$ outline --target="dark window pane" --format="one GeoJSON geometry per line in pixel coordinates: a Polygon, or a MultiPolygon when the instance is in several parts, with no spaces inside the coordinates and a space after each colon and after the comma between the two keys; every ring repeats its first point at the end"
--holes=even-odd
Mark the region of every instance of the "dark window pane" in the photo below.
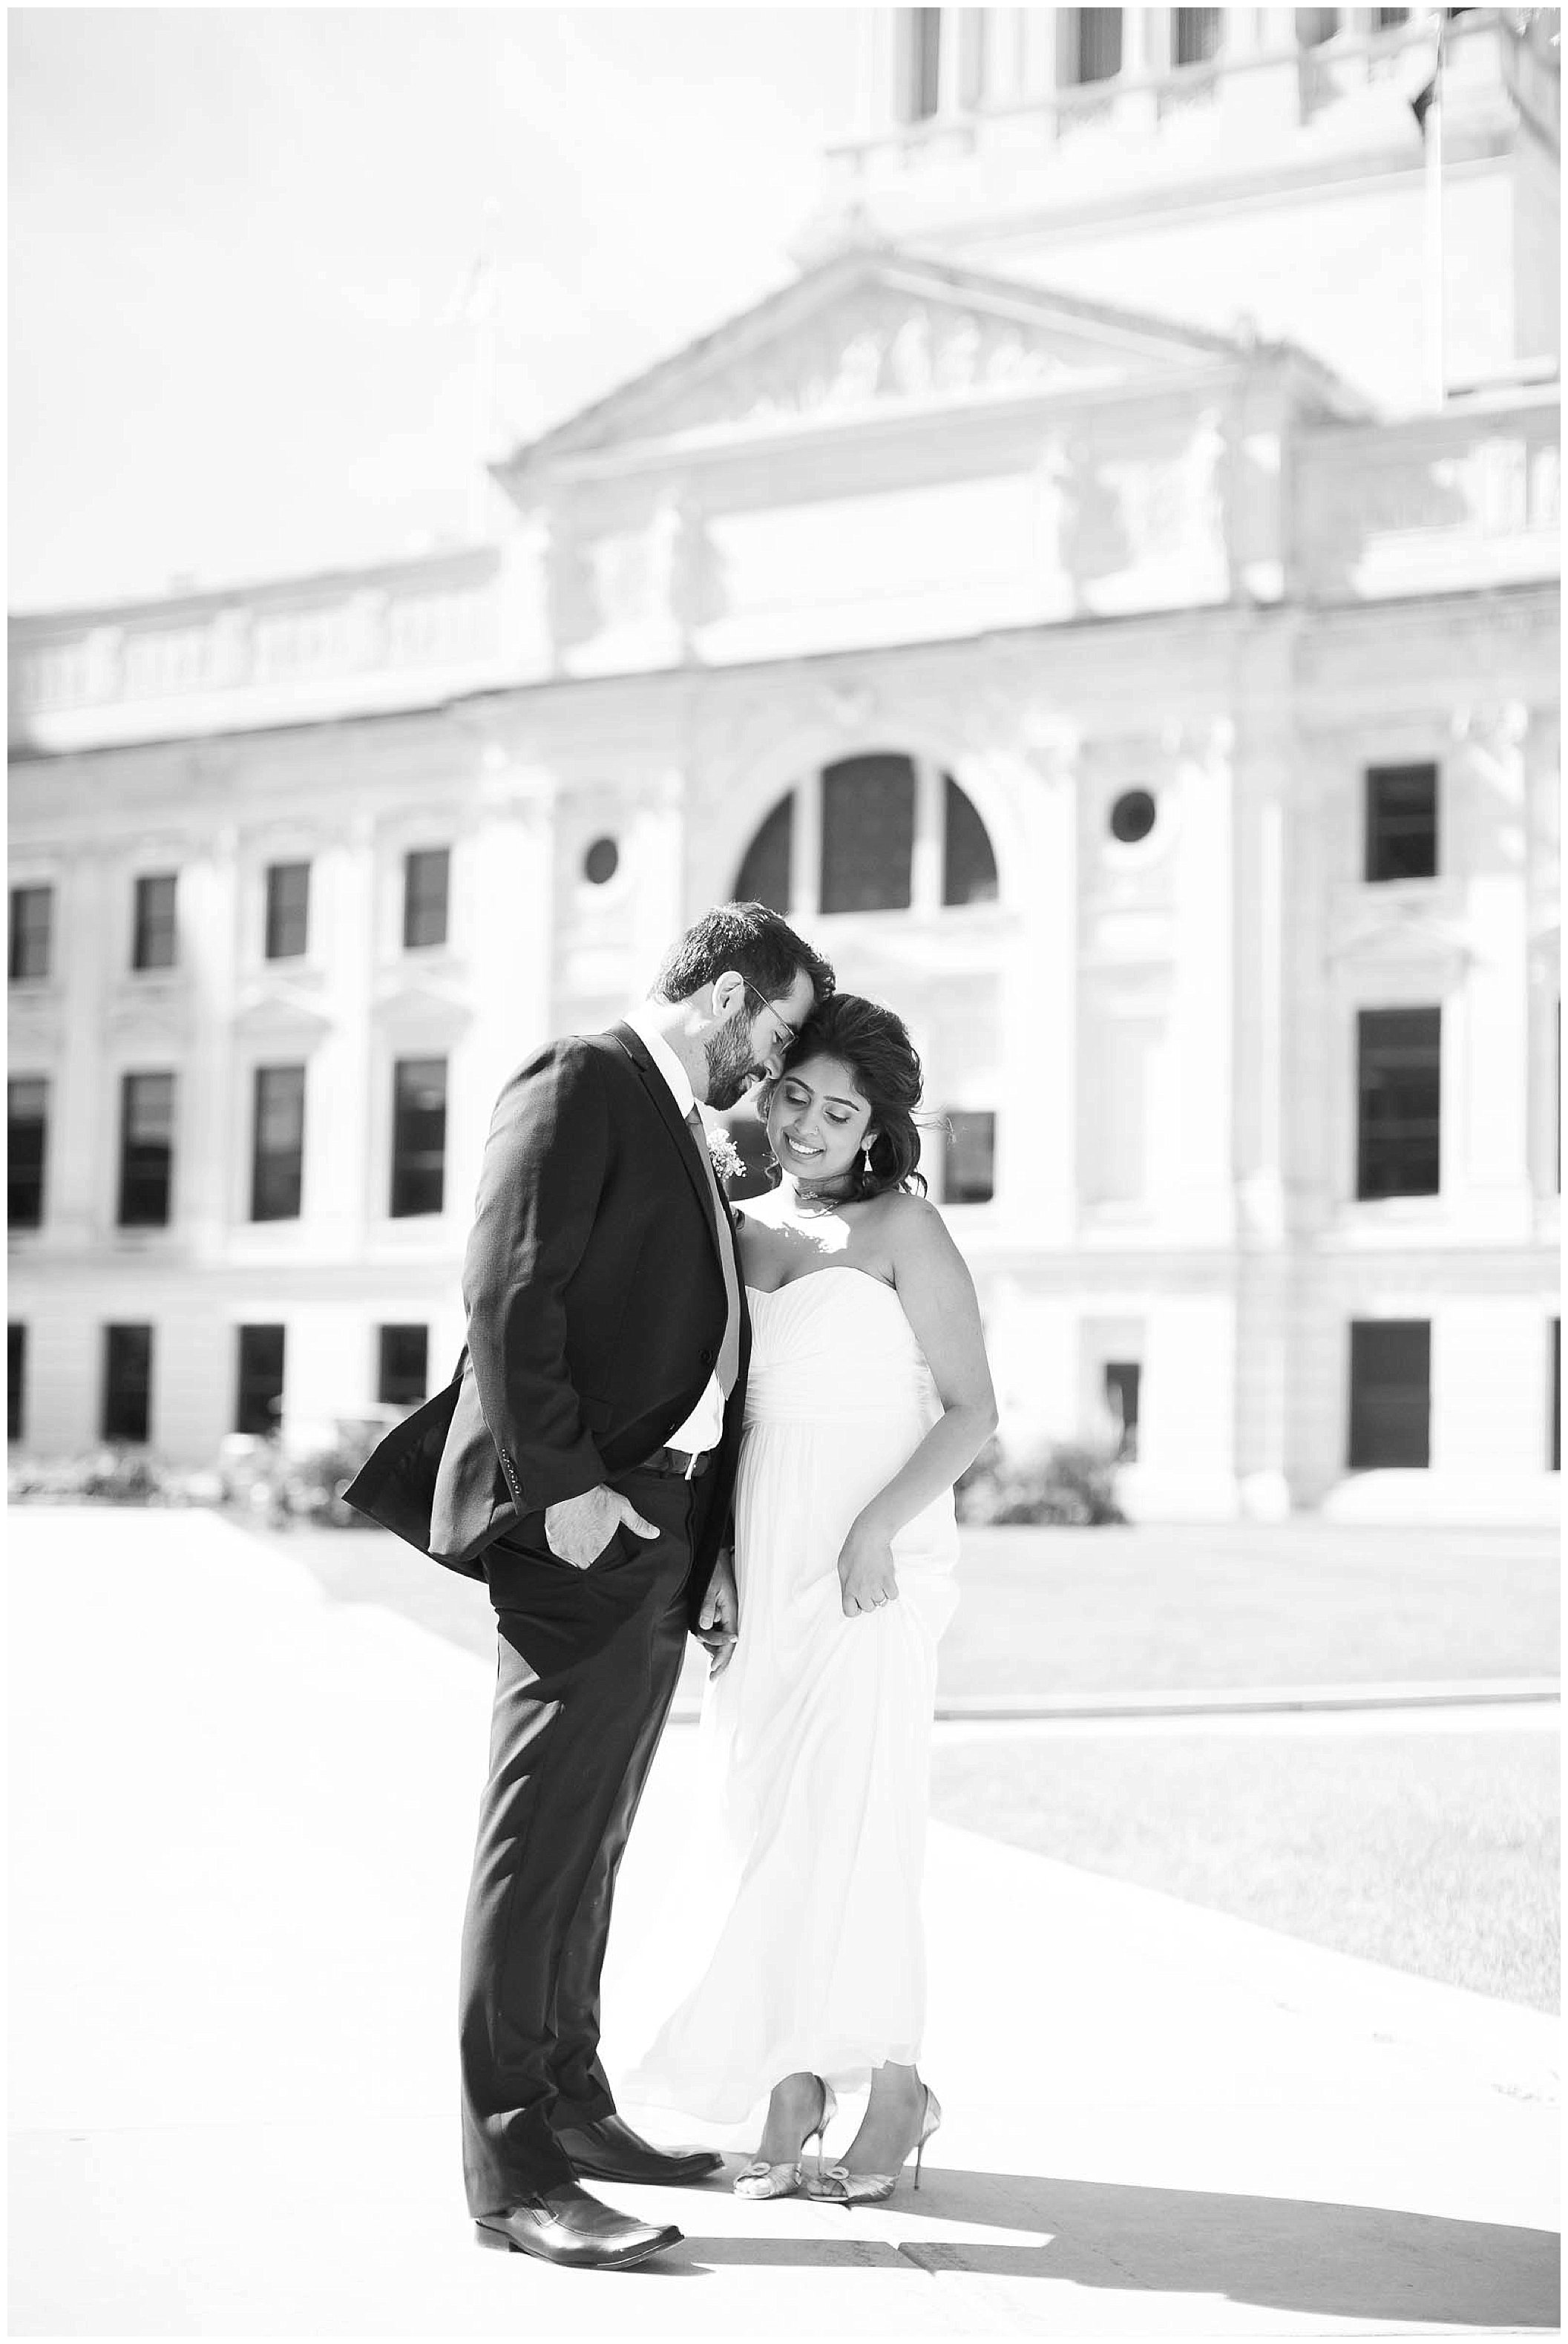
{"type": "Polygon", "coordinates": [[[302,862],[270,865],[267,872],[265,954],[268,959],[301,956],[308,950],[310,864],[302,862]]]}
{"type": "Polygon", "coordinates": [[[775,805],[753,838],[735,884],[735,901],[760,902],[786,916],[790,909],[790,883],[794,801],[793,792],[775,805]]]}
{"type": "Polygon", "coordinates": [[[945,823],[944,903],[948,906],[996,901],[999,888],[996,861],[985,823],[966,794],[951,777],[945,777],[945,823]]]}
{"type": "Polygon", "coordinates": [[[12,888],[10,897],[9,975],[12,981],[46,978],[49,975],[51,955],[53,889],[47,885],[33,885],[12,888]]]}
{"type": "Polygon", "coordinates": [[[1437,871],[1437,766],[1428,763],[1393,767],[1371,767],[1366,773],[1365,876],[1369,883],[1433,876],[1437,871]]]}
{"type": "Polygon", "coordinates": [[[159,874],[138,877],[135,884],[134,933],[132,960],[135,970],[173,967],[177,960],[177,874],[159,874]]]}
{"type": "Polygon", "coordinates": [[[1408,8],[1379,8],[1374,11],[1375,29],[1381,32],[1396,29],[1409,21],[1411,11],[1408,8]]]}
{"type": "Polygon", "coordinates": [[[384,1325],[379,1329],[378,1399],[383,1404],[406,1407],[419,1404],[426,1398],[428,1384],[428,1329],[423,1324],[384,1325]]]}
{"type": "Polygon", "coordinates": [[[284,1386],[285,1328],[278,1324],[241,1325],[238,1330],[238,1362],[235,1430],[241,1433],[266,1436],[278,1430],[284,1386]]]}
{"type": "Polygon", "coordinates": [[[105,1365],[101,1437],[108,1441],[146,1442],[149,1436],[150,1398],[153,1332],[151,1325],[110,1325],[105,1329],[105,1365]]]}
{"type": "Polygon", "coordinates": [[[1074,41],[1070,59],[1070,78],[1079,84],[1090,84],[1113,76],[1120,71],[1122,52],[1122,11],[1118,8],[1087,8],[1075,11],[1074,41]]]}
{"type": "Polygon", "coordinates": [[[170,1073],[128,1074],[122,1078],[121,1139],[117,1220],[120,1227],[167,1226],[170,1214],[175,1106],[175,1076],[170,1073]]]}
{"type": "Polygon", "coordinates": [[[1438,1193],[1440,1186],[1441,1123],[1441,1008],[1365,1010],[1359,1014],[1359,1113],[1357,1197],[1362,1199],[1438,1193]]]}
{"type": "Polygon", "coordinates": [[[948,1130],[944,1163],[943,1201],[953,1204],[989,1201],[994,1194],[995,1134],[996,1118],[993,1111],[954,1111],[946,1117],[948,1130]]]}
{"type": "Polygon", "coordinates": [[[1221,47],[1223,30],[1223,10],[1219,8],[1177,8],[1172,13],[1172,62],[1179,66],[1205,62],[1214,57],[1221,47]]]}
{"type": "Polygon", "coordinates": [[[1141,1369],[1139,1363],[1107,1362],[1104,1371],[1105,1396],[1108,1411],[1119,1427],[1116,1452],[1119,1460],[1132,1462],[1137,1460],[1141,1369]]]}
{"type": "Polygon", "coordinates": [[[823,835],[820,903],[824,914],[908,908],[911,902],[911,872],[914,834],[915,778],[911,760],[899,754],[875,754],[847,759],[826,768],[823,775],[823,835]]]}
{"type": "Polygon", "coordinates": [[[298,1217],[301,1208],[305,1068],[301,1066],[257,1068],[255,1078],[250,1218],[257,1221],[298,1217]]]}
{"type": "Polygon", "coordinates": [[[405,948],[440,946],[447,941],[450,860],[450,850],[443,848],[410,852],[405,858],[403,942],[405,948]]]}
{"type": "Polygon", "coordinates": [[[28,1077],[8,1081],[8,1223],[13,1229],[38,1228],[43,1219],[48,1096],[46,1080],[28,1077]]]}
{"type": "Polygon", "coordinates": [[[25,1392],[26,1357],[26,1327],[23,1322],[8,1322],[7,1372],[7,1407],[8,1441],[18,1441],[24,1438],[25,1419],[25,1392]]]}
{"type": "Polygon", "coordinates": [[[1351,1324],[1350,1470],[1370,1470],[1381,1467],[1427,1467],[1430,1462],[1430,1380],[1431,1329],[1429,1321],[1361,1321],[1351,1324]]]}
{"type": "Polygon", "coordinates": [[[898,18],[901,50],[900,106],[902,118],[908,123],[933,117],[938,107],[941,13],[937,8],[901,9],[898,18]]]}
{"type": "Polygon", "coordinates": [[[389,1212],[394,1217],[440,1212],[443,1205],[446,1106],[446,1060],[440,1058],[400,1060],[394,1069],[393,1158],[389,1212]]]}

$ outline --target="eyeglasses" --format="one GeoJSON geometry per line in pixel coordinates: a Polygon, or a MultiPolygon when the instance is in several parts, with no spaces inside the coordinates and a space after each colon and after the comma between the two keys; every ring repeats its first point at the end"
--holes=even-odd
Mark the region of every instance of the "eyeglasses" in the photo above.
{"type": "Polygon", "coordinates": [[[798,1037],[800,1029],[783,1018],[770,1002],[748,981],[743,977],[743,984],[745,991],[769,1017],[777,1030],[777,1046],[786,1052],[798,1037]]]}

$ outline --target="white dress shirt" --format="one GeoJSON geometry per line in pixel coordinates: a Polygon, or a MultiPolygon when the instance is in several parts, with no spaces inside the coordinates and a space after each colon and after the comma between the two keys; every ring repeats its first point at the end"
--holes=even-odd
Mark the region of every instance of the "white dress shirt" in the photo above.
{"type": "MultiPolygon", "coordinates": [[[[623,1022],[637,1034],[671,1093],[683,1121],[689,1116],[696,1104],[690,1079],[681,1061],[659,1030],[655,1012],[643,1005],[626,1013],[623,1022]]],[[[710,1376],[706,1388],[688,1419],[670,1435],[668,1445],[693,1454],[717,1448],[723,1433],[724,1398],[715,1376],[710,1376]]]]}

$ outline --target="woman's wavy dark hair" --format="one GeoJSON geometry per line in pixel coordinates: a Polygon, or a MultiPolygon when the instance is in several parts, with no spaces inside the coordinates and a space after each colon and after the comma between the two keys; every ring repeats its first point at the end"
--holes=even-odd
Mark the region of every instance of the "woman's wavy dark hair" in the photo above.
{"type": "MultiPolygon", "coordinates": [[[[887,1007],[855,994],[834,994],[821,1002],[803,1025],[784,1060],[784,1071],[814,1056],[826,1055],[849,1066],[859,1092],[870,1106],[877,1137],[872,1142],[869,1172],[862,1156],[852,1171],[853,1200],[865,1200],[895,1188],[924,1197],[926,1184],[917,1170],[922,1139],[914,1116],[924,1091],[921,1064],[903,1021],[887,1007]]],[[[765,1123],[776,1086],[766,1085],[759,1096],[758,1107],[765,1123]]]]}

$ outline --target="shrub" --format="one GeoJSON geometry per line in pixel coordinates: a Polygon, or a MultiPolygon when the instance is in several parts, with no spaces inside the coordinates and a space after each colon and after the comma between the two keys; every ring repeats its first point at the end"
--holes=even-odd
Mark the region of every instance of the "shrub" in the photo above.
{"type": "Polygon", "coordinates": [[[20,1459],[8,1466],[8,1496],[11,1503],[101,1503],[114,1505],[177,1505],[215,1502],[222,1494],[214,1476],[172,1469],[148,1450],[136,1447],[105,1444],[77,1457],[52,1460],[20,1459]]]}
{"type": "Polygon", "coordinates": [[[1116,1499],[1117,1460],[1111,1450],[1079,1442],[1059,1442],[1028,1453],[1009,1455],[994,1438],[956,1484],[956,1500],[959,1521],[981,1525],[1040,1524],[1079,1527],[1119,1523],[1126,1519],[1116,1499]]]}

